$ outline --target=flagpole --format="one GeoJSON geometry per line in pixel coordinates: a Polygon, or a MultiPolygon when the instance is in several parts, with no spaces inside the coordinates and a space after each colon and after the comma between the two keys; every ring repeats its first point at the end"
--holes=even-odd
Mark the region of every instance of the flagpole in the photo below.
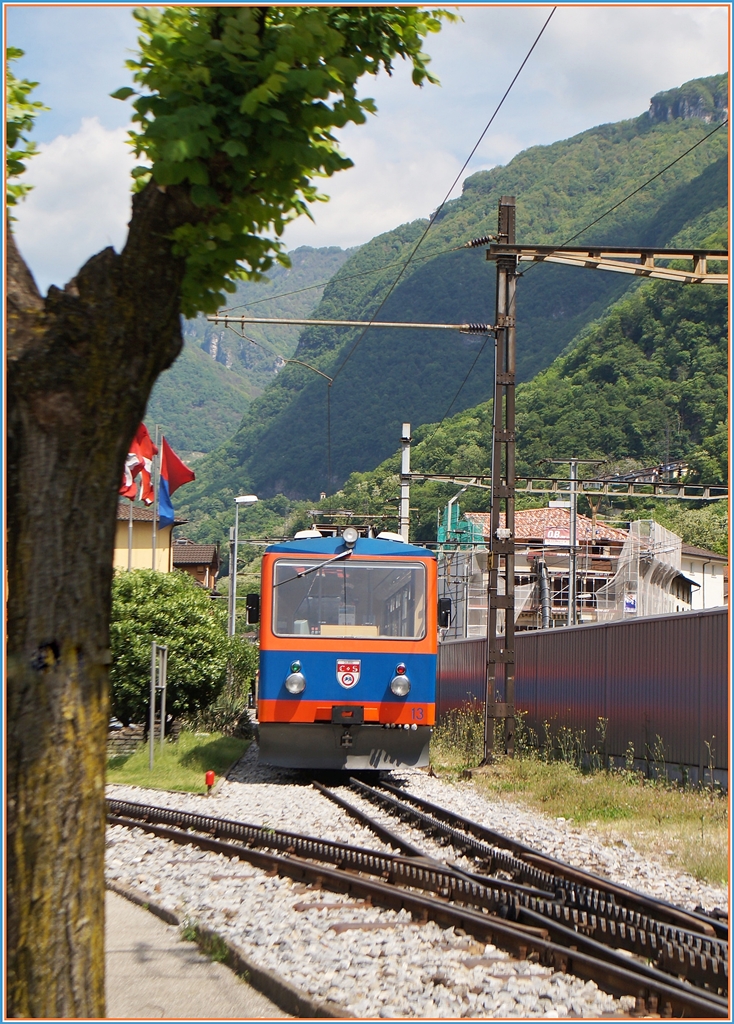
{"type": "Polygon", "coordinates": [[[132,571],[132,558],[133,536],[133,499],[131,498],[129,502],[128,540],[128,571],[132,571]]]}
{"type": "Polygon", "coordinates": [[[156,423],[155,432],[155,445],[159,450],[158,454],[154,455],[153,464],[153,482],[154,496],[153,513],[152,536],[152,570],[156,569],[157,524],[158,517],[159,503],[160,467],[160,426],[156,423]]]}

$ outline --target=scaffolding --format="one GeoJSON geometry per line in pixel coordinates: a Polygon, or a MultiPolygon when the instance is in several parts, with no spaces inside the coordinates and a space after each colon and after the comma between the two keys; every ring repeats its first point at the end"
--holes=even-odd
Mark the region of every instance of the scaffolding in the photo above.
{"type": "MultiPolygon", "coordinates": [[[[487,637],[487,546],[474,546],[440,553],[438,561],[438,597],[449,597],[452,602],[452,617],[450,626],[443,633],[444,639],[454,639],[487,637]]],[[[516,623],[521,615],[530,607],[537,593],[537,581],[515,584],[514,618],[516,623]]],[[[498,633],[505,634],[505,609],[497,609],[498,623],[498,633]]],[[[505,577],[498,576],[498,594],[504,596],[506,592],[505,577]]]]}
{"type": "MultiPolygon", "coordinates": [[[[593,548],[591,544],[584,545],[577,559],[577,622],[584,623],[610,621],[638,616],[658,615],[690,610],[690,586],[698,586],[681,569],[681,538],[652,520],[633,521],[618,556],[607,547],[593,548]]],[[[445,530],[438,551],[438,594],[452,600],[451,625],[441,633],[444,639],[478,638],[487,636],[487,547],[468,534],[447,543],[445,530]]],[[[569,556],[561,546],[544,545],[522,552],[529,566],[518,565],[515,577],[514,619],[517,629],[537,629],[543,626],[543,589],[541,579],[545,568],[547,626],[566,626],[568,594],[569,556]]],[[[505,634],[505,609],[497,608],[498,632],[505,634]]],[[[500,574],[497,585],[498,596],[506,594],[505,577],[500,574]]],[[[451,533],[456,537],[458,524],[449,522],[451,533]]]]}
{"type": "Polygon", "coordinates": [[[597,621],[609,621],[638,616],[660,615],[683,610],[680,605],[686,601],[681,589],[675,585],[679,581],[693,582],[682,574],[681,561],[682,539],[651,519],[631,522],[628,535],[620,553],[616,572],[609,582],[596,593],[597,621]]]}

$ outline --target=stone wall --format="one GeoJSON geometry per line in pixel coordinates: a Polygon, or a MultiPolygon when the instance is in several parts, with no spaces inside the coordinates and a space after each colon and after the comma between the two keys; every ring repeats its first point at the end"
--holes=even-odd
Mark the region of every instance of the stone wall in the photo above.
{"type": "Polygon", "coordinates": [[[126,756],[133,753],[144,741],[144,727],[140,725],[131,725],[123,728],[109,731],[107,742],[107,752],[108,758],[126,756]]]}

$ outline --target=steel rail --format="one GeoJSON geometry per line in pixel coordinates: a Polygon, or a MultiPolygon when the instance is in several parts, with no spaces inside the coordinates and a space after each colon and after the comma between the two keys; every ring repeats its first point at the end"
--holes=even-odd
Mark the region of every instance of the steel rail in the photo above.
{"type": "Polygon", "coordinates": [[[527,858],[533,866],[596,890],[602,889],[624,905],[630,904],[636,910],[643,908],[661,920],[667,919],[670,923],[728,941],[728,922],[693,911],[686,911],[666,901],[659,900],[583,869],[578,868],[544,854],[527,845],[509,838],[478,823],[402,789],[383,779],[381,787],[422,809],[434,818],[455,824],[477,838],[509,849],[520,858],[527,858]]]}
{"type": "MultiPolygon", "coordinates": [[[[428,832],[438,832],[452,844],[488,866],[488,870],[501,870],[543,887],[547,893],[532,895],[516,893],[518,919],[541,918],[562,923],[617,949],[625,949],[645,958],[655,959],[657,968],[712,988],[716,992],[728,990],[728,945],[715,938],[698,932],[689,927],[685,930],[640,911],[639,906],[646,898],[641,893],[638,906],[631,908],[618,904],[611,894],[547,872],[527,878],[527,866],[523,860],[453,828],[421,812],[416,811],[356,780],[351,780],[356,791],[404,817],[428,832]],[[562,899],[548,899],[548,890],[554,891],[562,899]]],[[[467,872],[464,876],[484,884],[491,880],[485,876],[467,872]]],[[[363,822],[369,826],[370,816],[363,815],[363,822]]]]}
{"type": "MultiPolygon", "coordinates": [[[[358,875],[353,872],[313,864],[291,853],[285,857],[214,838],[156,824],[142,817],[131,818],[109,813],[109,823],[140,829],[166,839],[244,860],[272,874],[276,873],[338,892],[370,900],[375,905],[395,910],[405,909],[419,920],[430,920],[447,927],[459,927],[484,941],[492,942],[523,958],[534,952],[542,962],[585,979],[592,979],[605,990],[616,995],[635,995],[638,1005],[654,1011],[662,1005],[663,1015],[726,1018],[729,1010],[723,1000],[655,972],[652,968],[629,961],[617,964],[615,951],[600,947],[603,961],[578,949],[579,944],[589,945],[592,941],[574,933],[570,934],[577,948],[563,946],[547,939],[548,921],[540,928],[499,919],[495,916],[358,875]]],[[[413,886],[418,876],[437,871],[432,865],[417,863],[415,859],[390,857],[370,851],[359,851],[372,853],[373,857],[402,862],[411,870],[413,886]]],[[[131,805],[140,813],[183,813],[142,805],[131,805]]],[[[243,826],[273,841],[279,835],[274,830],[243,826]]],[[[313,847],[345,846],[312,839],[313,847]]],[[[211,825],[221,819],[206,818],[211,825]]]]}
{"type": "MultiPolygon", "coordinates": [[[[671,935],[643,934],[645,921],[629,921],[619,907],[610,907],[615,914],[608,927],[598,927],[599,913],[606,909],[603,904],[593,906],[591,913],[553,901],[551,894],[500,879],[476,876],[423,855],[404,857],[215,817],[123,801],[108,801],[111,823],[172,824],[244,842],[250,847],[265,847],[336,865],[340,869],[377,875],[394,885],[430,891],[450,900],[513,920],[523,927],[536,931],[542,914],[542,928],[550,930],[561,944],[578,947],[585,944],[591,954],[628,967],[630,963],[616,951],[597,942],[615,940],[618,948],[628,948],[647,958],[657,955],[659,961],[677,966],[675,973],[713,987],[714,991],[723,988],[721,958],[716,961],[711,950],[698,946],[692,959],[690,948],[682,948],[671,935]]],[[[660,975],[659,969],[637,966],[633,969],[654,979],[660,975]]],[[[361,821],[368,825],[377,824],[359,811],[361,821]]],[[[354,807],[338,797],[337,803],[346,810],[354,807]]]]}
{"type": "MultiPolygon", "coordinates": [[[[443,872],[447,871],[447,864],[428,856],[421,850],[386,828],[359,808],[339,796],[320,783],[313,781],[312,785],[328,799],[336,804],[352,817],[367,827],[375,834],[397,848],[402,849],[410,856],[419,857],[435,865],[443,872]]],[[[499,888],[508,893],[523,892],[533,896],[540,896],[554,899],[554,890],[519,884],[504,879],[500,880],[472,875],[452,863],[448,867],[451,873],[458,875],[472,882],[479,882],[484,885],[499,888]]]]}
{"type": "MultiPolygon", "coordinates": [[[[218,838],[242,842],[248,846],[270,848],[354,870],[385,876],[394,876],[394,880],[409,879],[403,884],[412,884],[411,879],[417,879],[421,887],[448,891],[448,882],[444,879],[456,871],[427,856],[411,844],[406,844],[382,826],[377,827],[389,843],[395,837],[396,845],[406,847],[415,852],[405,857],[317,838],[184,811],[111,799],[107,801],[109,815],[139,822],[194,829],[218,838]]],[[[484,886],[508,893],[523,891],[534,896],[552,896],[552,893],[502,880],[489,879],[483,881],[484,886]]],[[[347,809],[350,805],[340,800],[340,805],[347,809]]]]}

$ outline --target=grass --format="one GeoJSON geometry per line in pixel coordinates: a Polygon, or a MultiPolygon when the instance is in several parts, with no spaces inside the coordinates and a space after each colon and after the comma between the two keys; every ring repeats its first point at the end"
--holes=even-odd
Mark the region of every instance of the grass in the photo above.
{"type": "Polygon", "coordinates": [[[247,749],[250,741],[217,733],[207,734],[182,732],[176,743],[165,742],[162,752],[158,741],[155,746],[153,771],[149,771],[149,749],[147,743],[129,756],[112,758],[108,761],[106,782],[110,783],[142,786],[154,789],[199,793],[205,793],[207,789],[204,777],[206,771],[213,770],[219,778],[247,749]]]}
{"type": "Polygon", "coordinates": [[[206,956],[214,962],[225,963],[229,956],[229,949],[223,938],[217,934],[206,929],[201,929],[197,924],[186,920],[181,929],[181,937],[183,941],[195,942],[206,956]]]}
{"type": "MultiPolygon", "coordinates": [[[[675,786],[660,780],[647,780],[638,772],[629,770],[584,772],[576,765],[523,747],[514,758],[498,756],[494,764],[473,776],[477,788],[483,795],[510,799],[552,817],[563,817],[573,824],[597,831],[601,839],[612,843],[627,839],[641,854],[650,855],[669,866],[684,870],[701,880],[723,885],[728,883],[728,802],[722,793],[675,786]]],[[[436,773],[459,778],[466,768],[477,766],[481,756],[483,737],[481,717],[472,709],[464,709],[437,728],[431,752],[431,762],[436,773]]]]}

